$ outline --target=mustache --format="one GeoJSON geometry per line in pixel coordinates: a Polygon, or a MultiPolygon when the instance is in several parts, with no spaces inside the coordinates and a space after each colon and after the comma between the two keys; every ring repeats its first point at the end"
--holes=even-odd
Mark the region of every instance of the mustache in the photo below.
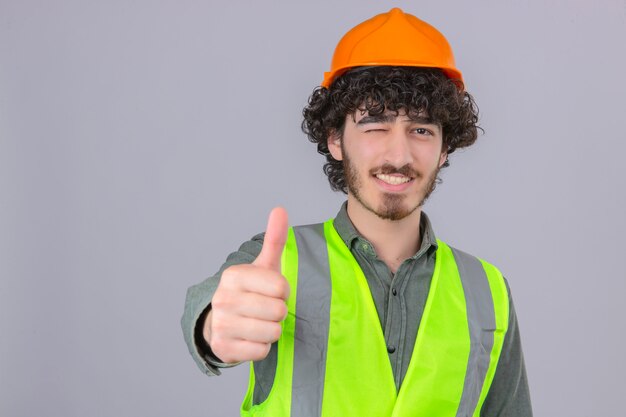
{"type": "Polygon", "coordinates": [[[407,177],[416,178],[420,178],[423,176],[419,172],[414,169],[408,164],[398,168],[393,165],[389,164],[385,164],[381,166],[370,170],[370,175],[383,174],[388,175],[395,174],[399,174],[407,177]]]}

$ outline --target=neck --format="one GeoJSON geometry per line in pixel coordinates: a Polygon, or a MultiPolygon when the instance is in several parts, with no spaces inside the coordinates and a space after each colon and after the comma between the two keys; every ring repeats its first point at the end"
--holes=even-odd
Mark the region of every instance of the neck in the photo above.
{"type": "Polygon", "coordinates": [[[403,219],[394,221],[381,218],[367,209],[349,194],[347,208],[348,216],[359,233],[373,245],[378,257],[395,273],[402,262],[416,253],[421,244],[420,227],[421,212],[419,208],[403,219]]]}

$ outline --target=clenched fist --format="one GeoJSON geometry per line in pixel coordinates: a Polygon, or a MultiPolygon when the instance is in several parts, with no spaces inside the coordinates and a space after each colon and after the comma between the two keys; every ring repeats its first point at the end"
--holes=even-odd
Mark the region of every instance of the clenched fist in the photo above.
{"type": "Polygon", "coordinates": [[[285,319],[288,311],[286,303],[290,290],[288,282],[281,274],[281,257],[287,237],[288,227],[287,211],[279,207],[271,211],[261,252],[252,264],[238,265],[232,266],[224,270],[220,282],[212,300],[212,307],[204,323],[203,336],[215,355],[224,362],[229,363],[260,360],[266,357],[269,352],[272,343],[279,339],[281,332],[281,321],[285,319]]]}

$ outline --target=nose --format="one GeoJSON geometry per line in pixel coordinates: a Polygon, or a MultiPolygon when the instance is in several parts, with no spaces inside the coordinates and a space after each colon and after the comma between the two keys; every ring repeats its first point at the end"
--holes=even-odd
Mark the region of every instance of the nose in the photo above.
{"type": "Polygon", "coordinates": [[[410,139],[408,134],[403,128],[391,131],[388,139],[384,157],[386,162],[398,168],[408,164],[412,165],[414,161],[410,146],[410,139]]]}

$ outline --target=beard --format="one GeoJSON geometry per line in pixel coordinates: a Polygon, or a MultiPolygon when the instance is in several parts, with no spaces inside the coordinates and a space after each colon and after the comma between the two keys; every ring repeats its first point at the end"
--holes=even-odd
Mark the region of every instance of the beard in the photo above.
{"type": "MultiPolygon", "coordinates": [[[[383,193],[381,202],[378,207],[374,207],[363,198],[361,191],[363,185],[357,169],[352,163],[344,148],[343,153],[343,165],[346,178],[346,184],[349,191],[360,204],[366,209],[382,219],[396,221],[404,219],[422,206],[434,190],[438,181],[438,174],[441,168],[438,167],[427,177],[423,187],[418,191],[421,195],[417,204],[410,206],[405,203],[407,195],[391,193],[383,193]]],[[[397,168],[390,164],[386,164],[378,168],[375,168],[369,171],[369,175],[372,176],[377,173],[386,174],[400,174],[414,178],[415,181],[424,179],[424,175],[411,167],[407,164],[400,168],[397,168]]]]}

